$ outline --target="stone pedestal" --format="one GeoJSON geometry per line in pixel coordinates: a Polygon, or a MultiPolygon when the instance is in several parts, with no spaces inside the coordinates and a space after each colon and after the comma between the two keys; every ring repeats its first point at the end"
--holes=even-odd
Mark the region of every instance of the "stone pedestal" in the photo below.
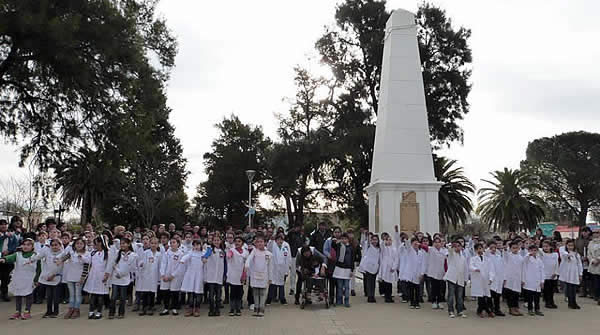
{"type": "Polygon", "coordinates": [[[438,192],[441,185],[434,177],[433,163],[423,83],[416,31],[415,17],[412,13],[400,9],[393,12],[386,25],[383,60],[371,182],[367,189],[369,200],[369,229],[374,232],[392,232],[396,224],[406,231],[420,231],[434,233],[439,231],[438,202],[438,192]]]}

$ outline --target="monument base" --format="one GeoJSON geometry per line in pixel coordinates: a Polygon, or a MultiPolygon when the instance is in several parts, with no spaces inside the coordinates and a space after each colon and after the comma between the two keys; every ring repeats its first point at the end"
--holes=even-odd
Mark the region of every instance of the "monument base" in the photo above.
{"type": "Polygon", "coordinates": [[[369,231],[377,233],[385,232],[392,233],[395,226],[399,226],[400,231],[410,233],[418,231],[433,234],[440,231],[439,224],[439,215],[438,192],[443,183],[434,181],[428,182],[400,182],[376,181],[366,188],[369,200],[369,231]]]}

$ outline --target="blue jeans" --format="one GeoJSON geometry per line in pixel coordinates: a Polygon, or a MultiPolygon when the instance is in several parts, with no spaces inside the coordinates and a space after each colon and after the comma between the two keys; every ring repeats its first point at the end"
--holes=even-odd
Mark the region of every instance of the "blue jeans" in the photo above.
{"type": "Polygon", "coordinates": [[[335,279],[336,281],[336,304],[341,306],[344,302],[344,304],[349,305],[350,289],[350,280],[348,279],[335,279]],[[344,301],[342,301],[342,300],[342,295],[343,293],[344,301]]]}
{"type": "Polygon", "coordinates": [[[69,292],[69,306],[70,308],[79,309],[82,301],[82,287],[81,283],[77,282],[68,282],[67,284],[69,292]]]}
{"type": "Polygon", "coordinates": [[[464,304],[463,298],[464,292],[464,287],[453,283],[447,280],[448,286],[448,313],[454,313],[454,309],[456,305],[456,310],[459,314],[463,312],[464,304]]]}

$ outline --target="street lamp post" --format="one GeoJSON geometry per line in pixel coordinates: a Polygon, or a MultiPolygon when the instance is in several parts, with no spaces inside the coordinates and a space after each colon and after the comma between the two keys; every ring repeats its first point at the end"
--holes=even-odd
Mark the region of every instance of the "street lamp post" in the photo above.
{"type": "Polygon", "coordinates": [[[248,178],[249,184],[249,192],[248,219],[248,223],[251,228],[252,225],[252,202],[251,198],[252,190],[252,182],[254,177],[256,173],[256,171],[252,170],[245,170],[246,174],[248,178]]]}

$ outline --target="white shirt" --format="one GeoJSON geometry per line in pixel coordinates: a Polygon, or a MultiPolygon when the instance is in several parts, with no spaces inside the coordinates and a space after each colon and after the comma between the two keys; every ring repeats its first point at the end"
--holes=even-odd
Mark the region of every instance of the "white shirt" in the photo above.
{"type": "Polygon", "coordinates": [[[546,253],[542,251],[540,259],[543,261],[544,275],[544,280],[552,280],[554,276],[559,274],[559,254],[555,252],[546,253]]]}
{"type": "Polygon", "coordinates": [[[135,271],[137,263],[137,254],[131,251],[124,252],[122,250],[120,253],[120,257],[111,258],[108,264],[106,272],[111,275],[111,284],[122,286],[128,286],[131,282],[131,272],[135,271]]]}
{"type": "Polygon", "coordinates": [[[254,248],[248,257],[245,266],[248,270],[250,279],[250,283],[251,287],[256,288],[267,288],[271,279],[273,269],[272,258],[272,254],[267,250],[261,250],[254,248]]]}
{"type": "Polygon", "coordinates": [[[224,280],[225,255],[225,251],[218,248],[212,249],[212,253],[207,259],[205,270],[205,282],[210,283],[218,284],[222,285],[224,280]]]}
{"type": "Polygon", "coordinates": [[[495,278],[494,268],[487,256],[481,255],[475,255],[470,258],[469,267],[471,279],[471,296],[476,297],[491,297],[490,282],[495,278]]]}
{"type": "Polygon", "coordinates": [[[468,279],[468,265],[466,256],[462,253],[456,253],[454,248],[448,249],[447,263],[448,269],[443,279],[459,286],[464,286],[468,279]]]}
{"type": "Polygon", "coordinates": [[[241,278],[243,273],[245,262],[249,255],[249,253],[246,249],[242,248],[242,253],[238,252],[235,248],[230,248],[227,253],[227,283],[234,285],[241,285],[241,278]]]}
{"type": "Polygon", "coordinates": [[[442,280],[445,274],[445,270],[444,265],[448,252],[446,248],[440,248],[439,250],[434,247],[429,247],[427,255],[428,260],[427,263],[427,268],[426,273],[428,277],[438,280],[442,280]]]}
{"type": "Polygon", "coordinates": [[[560,254],[561,258],[561,262],[562,266],[559,275],[559,279],[564,282],[571,284],[580,285],[579,277],[583,275],[583,267],[580,255],[576,251],[568,252],[564,250],[560,254]]]}
{"type": "Polygon", "coordinates": [[[506,283],[504,287],[514,292],[521,292],[522,284],[523,257],[519,253],[515,254],[511,252],[506,252],[504,258],[505,256],[505,266],[504,279],[506,283]]]}

